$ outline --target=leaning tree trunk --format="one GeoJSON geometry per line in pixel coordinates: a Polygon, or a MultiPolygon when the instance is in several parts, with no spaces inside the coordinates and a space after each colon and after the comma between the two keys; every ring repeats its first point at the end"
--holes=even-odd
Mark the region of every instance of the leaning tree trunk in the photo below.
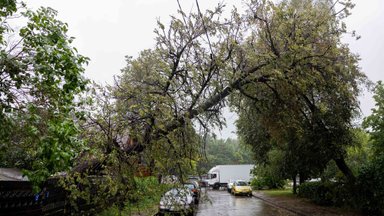
{"type": "Polygon", "coordinates": [[[335,161],[337,166],[339,169],[344,175],[350,183],[354,183],[356,181],[356,177],[354,175],[352,171],[348,166],[345,161],[344,155],[340,157],[333,160],[335,161]]]}

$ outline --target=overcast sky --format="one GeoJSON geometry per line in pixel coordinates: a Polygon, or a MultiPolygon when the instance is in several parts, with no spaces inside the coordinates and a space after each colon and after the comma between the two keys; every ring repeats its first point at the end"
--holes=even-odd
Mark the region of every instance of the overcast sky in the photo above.
{"type": "MultiPolygon", "coordinates": [[[[86,76],[100,83],[113,83],[113,75],[118,75],[125,64],[124,55],[136,57],[140,51],[154,46],[154,35],[153,31],[156,26],[156,20],[159,19],[166,24],[169,19],[169,15],[175,14],[178,8],[177,0],[111,0],[107,1],[95,0],[30,0],[26,2],[28,6],[35,9],[41,6],[50,6],[59,12],[59,19],[69,24],[69,35],[76,38],[74,45],[80,53],[90,58],[90,63],[86,70],[86,76]]],[[[352,14],[347,20],[347,25],[350,30],[355,30],[363,37],[357,41],[347,37],[342,39],[349,44],[353,52],[359,54],[361,58],[360,66],[370,79],[375,82],[384,79],[384,73],[379,65],[384,62],[384,0],[354,0],[356,7],[352,10],[352,14]]],[[[220,138],[235,137],[233,121],[237,118],[235,114],[226,112],[228,127],[218,134],[220,138]]],[[[361,98],[361,107],[364,115],[370,115],[370,109],[374,106],[371,94],[365,93],[361,98]]],[[[220,0],[200,0],[199,3],[202,10],[214,7],[220,0]]],[[[196,6],[193,6],[194,0],[179,0],[185,11],[196,10],[196,6]]],[[[224,0],[227,4],[227,11],[234,4],[241,6],[240,0],[224,0]]]]}

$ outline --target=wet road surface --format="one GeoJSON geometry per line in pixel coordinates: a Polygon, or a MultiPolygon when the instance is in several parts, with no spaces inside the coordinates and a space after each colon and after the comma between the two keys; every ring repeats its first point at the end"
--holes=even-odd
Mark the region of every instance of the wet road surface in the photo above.
{"type": "Polygon", "coordinates": [[[197,216],[214,216],[218,215],[223,216],[270,216],[295,215],[285,210],[276,208],[255,197],[237,196],[232,195],[224,190],[217,191],[213,190],[208,190],[204,192],[202,190],[202,198],[197,210],[197,216]]]}

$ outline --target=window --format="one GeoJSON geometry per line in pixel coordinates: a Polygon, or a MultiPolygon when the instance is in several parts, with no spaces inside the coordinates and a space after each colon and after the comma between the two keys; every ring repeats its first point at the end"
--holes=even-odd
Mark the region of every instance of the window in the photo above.
{"type": "Polygon", "coordinates": [[[247,183],[242,181],[238,181],[237,183],[236,181],[236,186],[247,186],[247,183]]]}

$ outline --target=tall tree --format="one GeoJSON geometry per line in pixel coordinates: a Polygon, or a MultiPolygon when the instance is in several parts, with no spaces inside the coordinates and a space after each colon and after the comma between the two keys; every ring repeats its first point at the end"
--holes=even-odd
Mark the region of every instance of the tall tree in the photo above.
{"type": "Polygon", "coordinates": [[[78,128],[74,118],[80,116],[76,109],[75,96],[84,90],[87,82],[83,75],[84,70],[83,65],[87,63],[88,59],[78,54],[75,48],[71,46],[73,39],[67,35],[67,24],[56,19],[57,12],[49,8],[41,8],[34,12],[25,8],[24,4],[13,1],[2,1],[0,17],[1,22],[0,33],[0,122],[1,166],[15,166],[26,169],[26,173],[30,180],[37,184],[42,182],[49,176],[57,172],[67,170],[71,167],[73,160],[81,149],[82,143],[78,138],[78,128]],[[17,14],[27,19],[28,23],[18,31],[12,30],[12,25],[6,21],[17,14]]]}
{"type": "MultiPolygon", "coordinates": [[[[118,113],[126,124],[131,137],[138,141],[122,154],[142,152],[155,146],[160,142],[172,146],[174,133],[184,131],[185,140],[189,140],[191,134],[189,130],[199,129],[208,130],[213,125],[222,125],[221,108],[228,103],[228,96],[232,95],[231,104],[239,109],[245,108],[247,100],[251,100],[260,111],[260,120],[255,121],[274,139],[283,145],[298,139],[310,152],[319,152],[325,156],[324,161],[334,160],[348,178],[354,179],[344,160],[344,148],[350,141],[349,131],[352,119],[358,107],[357,96],[359,92],[359,84],[365,82],[365,76],[359,69],[357,63],[358,57],[350,52],[347,45],[341,43],[340,38],[347,31],[342,21],[349,13],[349,9],[353,6],[349,1],[343,1],[341,11],[335,11],[337,2],[302,0],[282,1],[276,4],[270,1],[256,1],[248,1],[248,11],[242,16],[233,8],[229,18],[223,18],[222,13],[224,6],[220,5],[214,9],[202,13],[197,3],[197,12],[186,14],[181,7],[177,15],[171,17],[170,25],[167,27],[159,21],[155,30],[157,43],[154,49],[142,51],[136,59],[128,57],[127,63],[116,83],[114,93],[118,113]]],[[[183,149],[189,142],[177,142],[183,149]]]]}
{"type": "MultiPolygon", "coordinates": [[[[277,4],[264,1],[255,1],[249,5],[248,17],[250,23],[255,23],[259,28],[254,40],[249,42],[251,47],[266,56],[271,56],[275,58],[273,63],[262,69],[263,73],[268,74],[269,79],[264,83],[247,85],[242,88],[240,96],[235,98],[234,104],[238,106],[241,113],[240,127],[244,134],[257,130],[254,125],[245,122],[255,120],[259,122],[261,131],[265,131],[258,139],[268,136],[281,145],[286,145],[290,144],[290,148],[299,160],[310,159],[303,164],[318,166],[323,169],[328,161],[333,159],[341,170],[350,180],[354,181],[354,175],[345,163],[345,146],[352,144],[351,122],[358,111],[358,104],[359,84],[365,82],[365,76],[358,68],[358,57],[350,52],[347,45],[341,43],[340,38],[342,34],[347,32],[341,20],[349,14],[350,2],[345,2],[344,7],[340,11],[336,11],[335,4],[330,1],[296,0],[298,1],[283,1],[277,4]],[[254,116],[249,118],[249,109],[253,109],[254,116]]],[[[246,141],[261,148],[265,144],[249,139],[246,141]]]]}

